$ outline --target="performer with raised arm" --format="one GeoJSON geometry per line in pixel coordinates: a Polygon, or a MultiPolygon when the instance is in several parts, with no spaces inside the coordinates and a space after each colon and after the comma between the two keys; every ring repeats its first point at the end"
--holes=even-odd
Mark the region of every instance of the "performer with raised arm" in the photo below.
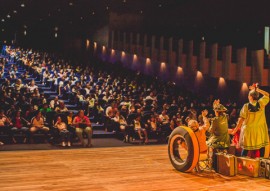
{"type": "Polygon", "coordinates": [[[210,126],[210,124],[208,118],[206,117],[208,113],[208,111],[206,110],[201,111],[203,119],[203,123],[200,127],[199,124],[196,120],[191,119],[188,123],[188,127],[190,127],[192,129],[196,136],[198,140],[200,148],[200,153],[207,153],[208,148],[206,142],[206,132],[210,126]]]}
{"type": "Polygon", "coordinates": [[[239,129],[241,129],[240,138],[239,142],[242,149],[242,156],[247,156],[249,150],[251,152],[251,157],[253,158],[264,157],[264,150],[267,145],[268,147],[269,141],[268,129],[265,114],[265,107],[269,101],[269,93],[265,91],[260,89],[257,84],[253,84],[253,85],[249,87],[250,91],[248,97],[249,102],[242,107],[236,128],[230,134],[235,135],[239,129]],[[264,96],[259,99],[259,94],[261,94],[264,96]]]}

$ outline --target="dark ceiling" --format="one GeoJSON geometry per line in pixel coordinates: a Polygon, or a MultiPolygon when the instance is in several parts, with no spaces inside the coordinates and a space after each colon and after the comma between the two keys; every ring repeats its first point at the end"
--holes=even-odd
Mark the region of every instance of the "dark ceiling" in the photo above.
{"type": "Polygon", "coordinates": [[[268,0],[173,0],[0,0],[0,40],[13,38],[16,32],[17,37],[24,36],[25,30],[28,36],[31,34],[39,35],[39,38],[46,38],[46,34],[53,38],[56,32],[59,36],[64,35],[69,37],[76,36],[86,36],[92,33],[100,27],[108,24],[109,12],[124,13],[134,13],[143,15],[144,19],[144,28],[145,32],[155,33],[155,31],[162,33],[168,33],[170,36],[170,31],[177,33],[184,28],[193,28],[193,30],[208,30],[211,28],[230,28],[239,31],[241,27],[259,27],[270,24],[270,1],[268,0]]]}

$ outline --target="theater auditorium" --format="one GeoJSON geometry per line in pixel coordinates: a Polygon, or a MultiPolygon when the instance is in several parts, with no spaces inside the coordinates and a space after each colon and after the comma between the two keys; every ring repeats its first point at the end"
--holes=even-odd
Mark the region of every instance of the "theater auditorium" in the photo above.
{"type": "Polygon", "coordinates": [[[269,144],[270,110],[269,98],[270,88],[270,21],[269,12],[270,2],[266,0],[110,0],[0,0],[0,191],[41,191],[46,190],[59,191],[76,190],[113,191],[140,190],[159,191],[163,190],[214,191],[228,190],[241,191],[270,191],[270,169],[269,144]]]}

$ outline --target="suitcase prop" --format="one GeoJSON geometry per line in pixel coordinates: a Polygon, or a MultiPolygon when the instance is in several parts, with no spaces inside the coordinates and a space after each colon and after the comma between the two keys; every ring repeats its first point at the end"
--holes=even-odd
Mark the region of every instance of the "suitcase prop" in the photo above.
{"type": "Polygon", "coordinates": [[[217,159],[217,172],[223,175],[228,176],[235,176],[237,173],[237,168],[236,157],[234,155],[222,153],[216,153],[217,159]]]}
{"type": "Polygon", "coordinates": [[[259,173],[259,177],[264,177],[262,178],[270,179],[270,159],[260,159],[259,173]]]}
{"type": "Polygon", "coordinates": [[[259,173],[259,177],[267,178],[266,177],[266,167],[267,159],[260,159],[259,173]]]}
{"type": "Polygon", "coordinates": [[[237,168],[238,174],[249,176],[252,177],[258,177],[259,175],[259,171],[260,161],[259,159],[255,159],[243,157],[238,157],[237,160],[237,164],[238,170],[237,168]]]}
{"type": "Polygon", "coordinates": [[[266,178],[270,179],[270,158],[266,163],[266,167],[265,178],[266,178]]]}

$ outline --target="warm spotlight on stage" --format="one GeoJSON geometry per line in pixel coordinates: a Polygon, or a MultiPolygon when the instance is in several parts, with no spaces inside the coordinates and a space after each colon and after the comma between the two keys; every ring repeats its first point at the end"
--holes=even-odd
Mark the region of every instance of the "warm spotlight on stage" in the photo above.
{"type": "Polygon", "coordinates": [[[243,83],[241,89],[241,93],[244,94],[248,92],[249,91],[247,83],[243,83]]]}
{"type": "Polygon", "coordinates": [[[111,49],[111,55],[114,56],[115,54],[115,50],[113,49],[111,49]]]}
{"type": "Polygon", "coordinates": [[[123,59],[125,56],[125,52],[123,50],[121,53],[121,58],[123,59]]]}
{"type": "Polygon", "coordinates": [[[179,75],[179,76],[183,75],[183,70],[179,65],[177,68],[177,75],[179,75]]]}
{"type": "Polygon", "coordinates": [[[136,54],[134,54],[133,57],[133,62],[136,62],[138,58],[136,54]]]}
{"type": "Polygon", "coordinates": [[[102,46],[102,54],[105,54],[106,52],[106,47],[104,46],[102,46]]]}
{"type": "Polygon", "coordinates": [[[247,99],[247,96],[249,91],[248,84],[244,82],[242,85],[240,95],[242,101],[247,99]]]}
{"type": "Polygon", "coordinates": [[[90,45],[90,42],[87,38],[86,43],[86,49],[89,49],[90,45]]]}
{"type": "Polygon", "coordinates": [[[198,82],[203,80],[203,74],[199,71],[197,71],[196,78],[197,83],[198,82]]]}
{"type": "Polygon", "coordinates": [[[219,78],[218,87],[220,88],[224,88],[226,86],[226,82],[224,78],[222,77],[219,78]]]}
{"type": "Polygon", "coordinates": [[[146,58],[146,66],[150,66],[151,65],[151,61],[150,58],[146,58]]]}
{"type": "Polygon", "coordinates": [[[165,62],[161,62],[160,67],[160,72],[165,72],[166,68],[166,63],[165,62]]]}

